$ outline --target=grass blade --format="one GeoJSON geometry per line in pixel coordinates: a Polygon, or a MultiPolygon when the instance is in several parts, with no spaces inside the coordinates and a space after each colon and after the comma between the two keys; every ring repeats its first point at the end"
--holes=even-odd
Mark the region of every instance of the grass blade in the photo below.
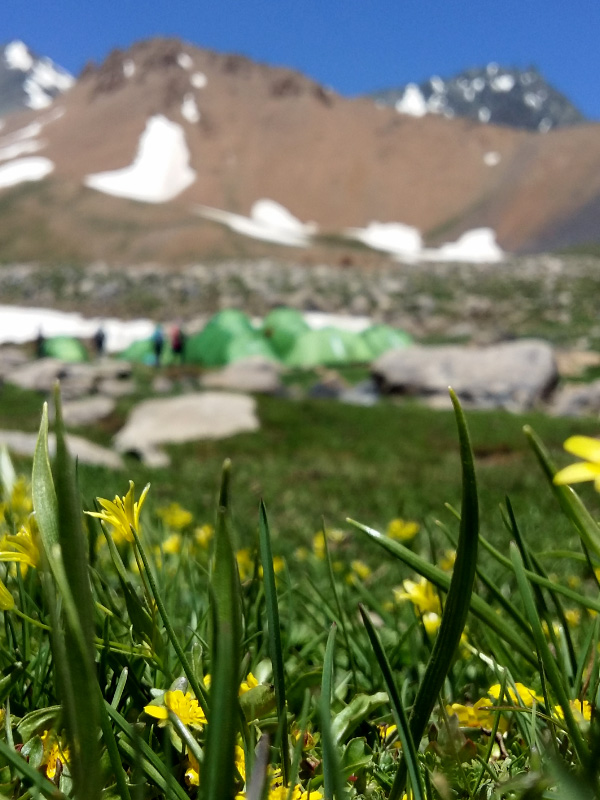
{"type": "Polygon", "coordinates": [[[377,660],[382,672],[392,711],[402,745],[404,760],[410,781],[414,800],[422,800],[425,796],[416,747],[410,729],[407,717],[398,691],[395,683],[390,665],[378,635],[368,615],[363,607],[359,606],[361,615],[377,660]]]}
{"type": "Polygon", "coordinates": [[[285,677],[281,641],[279,612],[269,526],[265,506],[261,500],[259,512],[259,535],[260,553],[262,564],[268,628],[269,653],[272,663],[277,711],[281,733],[281,760],[284,785],[288,784],[290,770],[287,719],[287,708],[285,692],[285,677]]]}
{"type": "Polygon", "coordinates": [[[565,723],[569,732],[569,736],[574,749],[581,763],[586,767],[589,763],[590,753],[572,713],[568,695],[562,676],[546,640],[536,607],[532,591],[527,578],[521,556],[515,543],[510,544],[510,553],[519,589],[532,630],[539,656],[548,680],[559,703],[562,708],[565,723]]]}
{"type": "Polygon", "coordinates": [[[200,791],[203,800],[228,800],[234,796],[234,772],[232,768],[239,707],[238,696],[241,653],[241,601],[237,565],[229,527],[229,495],[230,461],[225,461],[218,504],[214,546],[214,567],[211,577],[214,628],[212,640],[211,669],[212,678],[205,754],[200,791]]]}
{"type": "Polygon", "coordinates": [[[320,709],[321,716],[322,761],[324,780],[324,794],[325,800],[333,800],[334,796],[339,800],[345,800],[346,795],[331,730],[331,703],[334,665],[335,639],[338,626],[334,623],[331,627],[327,642],[323,666],[320,709]]]}
{"type": "Polygon", "coordinates": [[[600,557],[600,527],[592,517],[575,491],[570,486],[554,485],[553,479],[557,470],[542,442],[528,425],[523,430],[542,468],[548,479],[554,494],[565,514],[571,521],[578,532],[585,546],[594,551],[600,557]]]}

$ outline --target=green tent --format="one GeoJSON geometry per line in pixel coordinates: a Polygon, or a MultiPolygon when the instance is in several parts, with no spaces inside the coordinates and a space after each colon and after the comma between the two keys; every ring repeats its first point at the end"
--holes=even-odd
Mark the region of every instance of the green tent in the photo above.
{"type": "MultiPolygon", "coordinates": [[[[154,344],[152,338],[137,341],[128,346],[125,350],[118,354],[118,358],[132,362],[155,366],[155,360],[154,344]]],[[[169,341],[165,339],[161,355],[160,362],[160,366],[168,366],[176,362],[174,357],[169,341]]]]}
{"type": "Polygon", "coordinates": [[[87,350],[79,339],[68,336],[56,336],[44,340],[41,350],[43,356],[56,358],[68,362],[75,362],[73,363],[88,361],[89,357],[87,350]]]}
{"type": "Polygon", "coordinates": [[[200,364],[206,366],[221,366],[229,363],[230,359],[227,353],[228,346],[233,339],[250,338],[257,336],[249,317],[243,312],[236,309],[228,309],[219,312],[209,319],[202,331],[189,337],[186,341],[185,348],[185,358],[187,362],[200,364]]]}
{"type": "Polygon", "coordinates": [[[316,330],[310,330],[299,336],[294,346],[284,362],[289,366],[309,368],[321,365],[333,366],[354,363],[369,362],[372,357],[370,350],[359,334],[330,327],[316,330]]]}
{"type": "Polygon", "coordinates": [[[264,336],[269,342],[277,355],[281,358],[285,358],[292,349],[298,337],[310,329],[301,313],[297,310],[285,307],[274,309],[267,314],[263,321],[262,331],[264,336]]]}
{"type": "Polygon", "coordinates": [[[383,324],[379,324],[370,327],[362,332],[361,336],[369,348],[374,359],[389,350],[407,347],[413,343],[412,337],[402,330],[383,324]]]}

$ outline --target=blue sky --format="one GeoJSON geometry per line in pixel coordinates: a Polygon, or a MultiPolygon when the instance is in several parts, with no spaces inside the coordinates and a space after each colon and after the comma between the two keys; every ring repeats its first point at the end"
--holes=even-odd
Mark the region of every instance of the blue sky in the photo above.
{"type": "Polygon", "coordinates": [[[88,60],[101,61],[114,46],[124,48],[138,40],[157,35],[177,36],[198,45],[225,52],[240,52],[259,61],[296,68],[345,95],[353,95],[414,81],[418,82],[436,73],[446,78],[465,68],[494,61],[507,66],[537,66],[547,79],[591,118],[600,120],[600,0],[433,0],[118,0],[2,0],[0,7],[0,42],[20,38],[37,51],[77,74],[88,60]]]}

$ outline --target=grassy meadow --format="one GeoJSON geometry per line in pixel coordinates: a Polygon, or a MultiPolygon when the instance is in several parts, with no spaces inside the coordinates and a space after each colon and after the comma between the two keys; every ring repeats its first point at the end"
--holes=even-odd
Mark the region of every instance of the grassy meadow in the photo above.
{"type": "MultiPolygon", "coordinates": [[[[367,409],[316,399],[257,398],[261,431],[218,442],[197,442],[170,448],[171,468],[150,470],[131,458],[123,473],[73,464],[59,436],[58,456],[50,463],[40,397],[5,384],[0,390],[0,427],[40,432],[35,459],[0,457],[2,490],[0,685],[0,798],[185,798],[269,800],[471,798],[599,798],[597,701],[599,686],[598,568],[600,564],[599,498],[590,485],[580,486],[587,509],[567,486],[552,486],[553,470],[575,460],[561,449],[567,436],[597,434],[596,422],[494,412],[433,411],[413,403],[386,401],[367,409]]],[[[106,445],[139,396],[121,399],[116,412],[96,428],[76,431],[106,445]]],[[[151,372],[139,373],[140,398],[151,372]]]]}

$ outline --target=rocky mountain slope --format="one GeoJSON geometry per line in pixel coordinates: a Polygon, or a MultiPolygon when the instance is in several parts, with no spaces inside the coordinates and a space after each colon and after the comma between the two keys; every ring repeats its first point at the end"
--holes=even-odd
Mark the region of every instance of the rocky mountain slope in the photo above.
{"type": "Polygon", "coordinates": [[[436,115],[416,117],[377,107],[369,98],[345,99],[292,70],[258,64],[240,56],[219,54],[173,40],[159,39],[139,43],[126,52],[114,51],[101,66],[89,66],[73,87],[46,109],[9,115],[0,134],[0,259],[125,263],[188,263],[199,259],[276,254],[291,246],[300,249],[306,261],[370,259],[369,253],[383,251],[404,259],[455,260],[474,254],[496,261],[501,251],[524,252],[598,241],[597,210],[600,205],[600,126],[591,123],[540,133],[436,115]]]}
{"type": "Polygon", "coordinates": [[[418,85],[413,83],[401,87],[384,90],[371,95],[376,102],[395,107],[398,112],[418,116],[429,114],[440,114],[449,118],[462,117],[485,123],[501,125],[544,133],[554,129],[585,122],[584,116],[567,98],[550,85],[534,67],[524,70],[502,67],[494,62],[483,68],[468,69],[449,79],[434,76],[418,85]]]}

